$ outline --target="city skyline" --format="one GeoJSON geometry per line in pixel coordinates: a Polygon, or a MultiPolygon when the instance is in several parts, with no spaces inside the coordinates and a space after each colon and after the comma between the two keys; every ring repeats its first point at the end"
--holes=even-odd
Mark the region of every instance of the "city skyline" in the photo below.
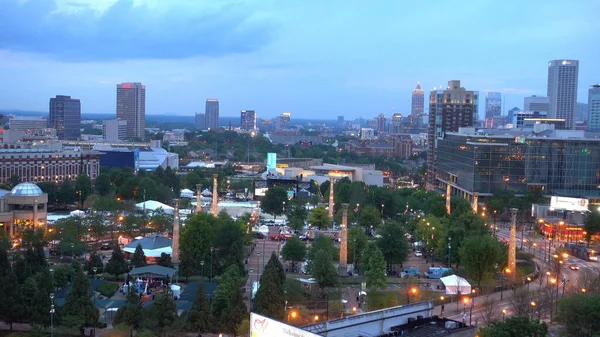
{"type": "MultiPolygon", "coordinates": [[[[382,113],[389,117],[396,111],[406,116],[411,110],[411,91],[419,80],[425,94],[451,80],[460,80],[464,86],[483,93],[489,91],[502,93],[507,111],[515,106],[523,108],[523,98],[531,95],[546,96],[547,61],[566,58],[580,61],[578,100],[585,104],[589,86],[596,83],[600,67],[595,60],[599,38],[594,33],[600,25],[592,17],[600,3],[584,1],[571,4],[568,12],[551,3],[531,4],[503,4],[491,2],[474,2],[459,11],[450,4],[438,4],[429,11],[429,5],[387,2],[378,6],[361,5],[345,6],[339,0],[328,3],[281,4],[276,2],[248,2],[189,3],[182,1],[163,2],[155,0],[120,1],[62,0],[17,1],[9,0],[0,5],[8,18],[0,24],[0,37],[4,42],[0,52],[5,61],[0,67],[5,75],[0,82],[1,109],[45,111],[48,97],[63,94],[80,98],[84,113],[115,113],[114,84],[137,80],[148,86],[147,115],[167,114],[190,115],[202,111],[205,98],[220,98],[220,116],[233,117],[246,107],[252,107],[264,118],[272,118],[288,110],[297,118],[336,117],[342,110],[348,120],[360,117],[373,118],[382,113]],[[440,58],[440,30],[449,26],[455,37],[443,40],[445,54],[440,58]],[[454,43],[468,32],[469,44],[454,43]],[[517,10],[531,20],[521,20],[512,14],[517,10]],[[135,40],[135,32],[141,29],[148,33],[135,40]],[[61,36],[65,43],[53,43],[53,36],[61,36]],[[334,24],[325,19],[336,12],[334,24]],[[406,47],[420,52],[401,53],[406,47]],[[127,14],[140,19],[128,21],[127,14]],[[175,27],[169,24],[174,20],[181,24],[175,27]],[[306,28],[307,16],[313,24],[306,28]],[[117,33],[123,39],[112,39],[117,33]],[[402,43],[394,42],[402,35],[402,43]]],[[[478,114],[483,117],[483,103],[478,114]]]]}

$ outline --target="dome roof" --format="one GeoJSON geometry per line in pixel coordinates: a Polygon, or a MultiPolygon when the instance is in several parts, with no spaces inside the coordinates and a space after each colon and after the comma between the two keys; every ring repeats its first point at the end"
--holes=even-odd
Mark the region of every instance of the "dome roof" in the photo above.
{"type": "Polygon", "coordinates": [[[11,191],[12,196],[40,196],[44,194],[42,190],[36,185],[35,184],[26,182],[27,183],[21,183],[14,187],[11,191]]]}

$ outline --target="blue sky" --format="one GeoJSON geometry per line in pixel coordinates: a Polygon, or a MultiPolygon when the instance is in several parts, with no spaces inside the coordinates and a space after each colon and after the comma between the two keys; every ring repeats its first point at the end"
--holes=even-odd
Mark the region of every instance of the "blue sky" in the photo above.
{"type": "Polygon", "coordinates": [[[531,94],[546,95],[547,61],[559,58],[580,59],[579,102],[586,102],[589,85],[600,82],[600,22],[597,18],[600,2],[580,0],[566,3],[552,0],[504,1],[453,1],[253,0],[0,0],[0,108],[47,111],[49,98],[57,94],[65,94],[81,99],[83,113],[110,113],[115,111],[116,83],[138,80],[147,86],[147,114],[174,113],[184,115],[203,111],[206,98],[219,97],[222,116],[239,116],[240,109],[256,109],[260,118],[291,111],[293,118],[373,117],[380,114],[409,113],[411,91],[419,80],[426,93],[452,79],[459,79],[464,87],[471,90],[502,92],[506,98],[506,110],[516,106],[522,107],[522,98],[531,94]]]}

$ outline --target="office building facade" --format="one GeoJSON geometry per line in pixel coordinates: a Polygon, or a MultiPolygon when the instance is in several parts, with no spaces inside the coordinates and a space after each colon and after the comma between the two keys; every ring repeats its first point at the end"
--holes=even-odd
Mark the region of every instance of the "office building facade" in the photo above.
{"type": "Polygon", "coordinates": [[[582,131],[550,130],[534,134],[530,132],[514,133],[510,134],[503,130],[491,135],[489,130],[479,134],[472,129],[467,132],[446,133],[443,138],[438,139],[437,175],[436,180],[441,191],[445,191],[449,182],[453,194],[472,200],[475,192],[484,197],[505,189],[513,191],[517,194],[523,194],[530,190],[537,189],[545,195],[552,195],[600,200],[600,139],[585,138],[582,131]]]}
{"type": "Polygon", "coordinates": [[[253,110],[241,110],[240,115],[240,121],[241,129],[247,131],[257,130],[256,129],[256,112],[253,110]]]}
{"type": "Polygon", "coordinates": [[[203,113],[196,113],[195,116],[195,127],[200,130],[202,130],[206,129],[206,125],[205,114],[203,113]]]}
{"type": "Polygon", "coordinates": [[[545,112],[545,113],[549,112],[549,101],[548,97],[536,96],[535,95],[528,97],[524,97],[524,106],[523,110],[526,111],[530,111],[545,112]]]}
{"type": "Polygon", "coordinates": [[[56,97],[50,99],[49,108],[49,127],[55,129],[58,139],[63,140],[76,140],[80,138],[81,134],[81,105],[79,99],[72,99],[71,96],[57,95],[56,97]]]}
{"type": "Polygon", "coordinates": [[[145,139],[145,106],[146,90],[145,86],[138,82],[134,82],[132,83],[123,83],[117,85],[117,119],[127,121],[127,127],[126,138],[136,138],[145,139]]]}
{"type": "Polygon", "coordinates": [[[411,104],[411,114],[414,115],[420,115],[424,114],[424,92],[421,87],[419,81],[417,85],[415,88],[412,93],[411,104]]]}
{"type": "Polygon", "coordinates": [[[376,122],[376,130],[378,135],[380,135],[387,132],[387,120],[385,115],[383,114],[381,114],[377,117],[376,122]]]}
{"type": "Polygon", "coordinates": [[[478,111],[478,99],[479,93],[476,91],[471,91],[461,87],[458,80],[448,81],[448,87],[444,90],[435,90],[430,93],[429,110],[428,144],[427,163],[427,173],[426,188],[430,190],[435,189],[436,177],[437,139],[442,138],[446,132],[457,132],[460,127],[473,127],[477,121],[478,111]]]}
{"type": "Polygon", "coordinates": [[[113,141],[125,140],[127,133],[127,120],[120,120],[114,119],[116,120],[103,120],[102,130],[103,134],[103,139],[113,141]]]}
{"type": "Polygon", "coordinates": [[[600,132],[600,84],[594,84],[588,91],[588,130],[594,132],[600,132]]]}
{"type": "Polygon", "coordinates": [[[286,129],[290,129],[291,125],[291,114],[289,113],[283,113],[279,116],[277,116],[276,120],[275,127],[277,130],[286,129]]]}
{"type": "Polygon", "coordinates": [[[502,98],[501,93],[497,92],[486,92],[485,107],[485,119],[493,119],[501,115],[502,103],[502,98]]]}
{"type": "Polygon", "coordinates": [[[577,106],[577,96],[579,61],[575,60],[553,60],[548,63],[548,73],[547,96],[549,100],[549,106],[548,117],[553,118],[566,119],[566,128],[570,129],[574,129],[575,125],[577,106]]]}
{"type": "Polygon", "coordinates": [[[33,134],[38,135],[42,134],[47,127],[48,121],[44,118],[40,117],[20,116],[15,116],[9,120],[9,126],[10,130],[17,131],[21,131],[27,134],[33,134]]]}
{"type": "Polygon", "coordinates": [[[218,99],[207,99],[205,107],[205,129],[212,130],[217,130],[219,127],[219,103],[218,99]]]}
{"type": "Polygon", "coordinates": [[[586,121],[589,109],[588,107],[588,103],[584,103],[578,102],[577,105],[576,121],[586,121]]]}

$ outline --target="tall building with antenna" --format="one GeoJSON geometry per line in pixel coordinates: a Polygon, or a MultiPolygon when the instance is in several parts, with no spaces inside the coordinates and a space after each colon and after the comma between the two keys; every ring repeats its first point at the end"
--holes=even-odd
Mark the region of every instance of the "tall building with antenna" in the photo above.
{"type": "Polygon", "coordinates": [[[411,110],[411,114],[414,115],[420,115],[424,114],[424,92],[421,87],[419,81],[416,86],[412,93],[411,110]]]}

